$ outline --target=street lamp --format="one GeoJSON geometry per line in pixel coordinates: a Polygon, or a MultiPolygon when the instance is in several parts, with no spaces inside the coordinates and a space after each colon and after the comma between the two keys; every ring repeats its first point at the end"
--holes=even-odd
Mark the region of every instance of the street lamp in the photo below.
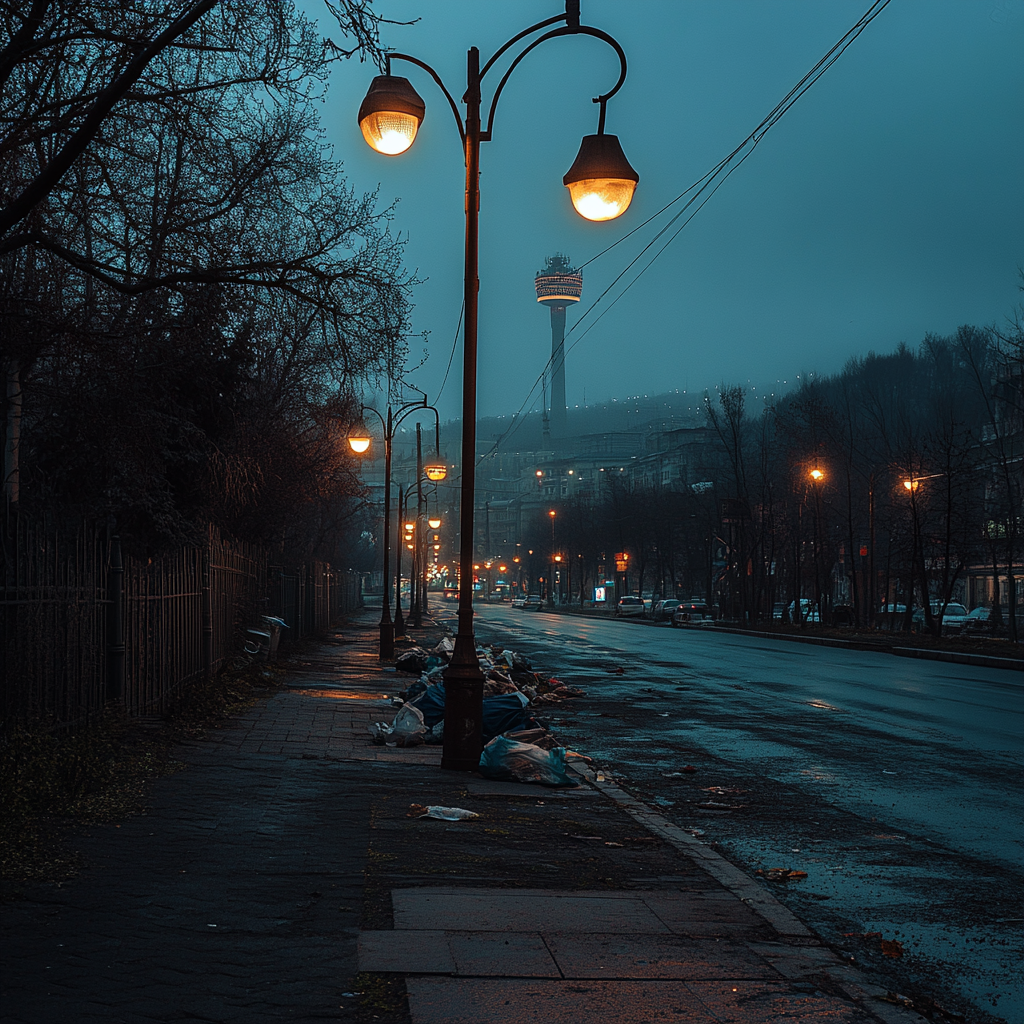
{"type": "Polygon", "coordinates": [[[621,88],[626,76],[626,57],[621,47],[607,32],[580,24],[580,0],[566,0],[565,13],[541,21],[512,36],[481,68],[479,48],[471,47],[467,54],[466,120],[460,116],[458,105],[436,71],[428,63],[409,55],[394,52],[386,56],[385,74],[374,79],[357,115],[365,139],[375,151],[391,156],[405,151],[412,145],[425,115],[425,105],[407,79],[391,75],[391,61],[403,60],[425,70],[441,90],[452,111],[463,146],[466,171],[464,274],[465,317],[464,338],[460,537],[460,572],[458,627],[453,655],[445,674],[446,694],[442,768],[476,771],[482,746],[482,706],[483,676],[477,659],[473,629],[472,578],[475,486],[478,293],[480,144],[491,140],[496,107],[509,76],[527,54],[546,40],[569,35],[590,35],[611,45],[620,59],[620,75],[611,90],[595,98],[599,106],[598,135],[585,137],[573,165],[563,178],[578,213],[587,219],[606,220],[624,213],[639,178],[627,162],[616,137],[604,134],[607,101],[621,88]],[[527,37],[536,35],[512,60],[493,91],[483,127],[481,86],[484,78],[504,54],[527,37]],[[564,21],[564,26],[545,31],[564,21]]]}
{"type": "Polygon", "coordinates": [[[347,440],[351,450],[357,454],[364,454],[369,448],[371,444],[371,438],[365,424],[361,422],[358,426],[352,428],[347,436],[347,440]]]}
{"type": "MultiPolygon", "coordinates": [[[[436,409],[427,403],[427,395],[421,392],[422,400],[403,403],[398,409],[396,414],[391,405],[387,407],[386,420],[374,407],[362,406],[361,417],[370,412],[380,421],[385,451],[384,505],[382,534],[383,548],[383,568],[382,607],[379,629],[379,660],[388,661],[393,659],[395,631],[390,611],[390,499],[393,439],[399,424],[415,410],[426,410],[434,412],[436,433],[439,448],[439,417],[436,409]]],[[[355,454],[364,455],[370,450],[371,436],[363,418],[348,431],[347,440],[350,448],[355,454]]]]}

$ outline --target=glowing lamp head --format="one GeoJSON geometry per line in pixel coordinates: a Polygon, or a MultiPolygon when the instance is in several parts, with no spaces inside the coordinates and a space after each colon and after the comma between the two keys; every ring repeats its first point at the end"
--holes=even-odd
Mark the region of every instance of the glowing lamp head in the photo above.
{"type": "Polygon", "coordinates": [[[919,486],[919,481],[915,479],[904,479],[903,484],[904,488],[908,491],[916,491],[919,486]]]}
{"type": "Polygon", "coordinates": [[[347,440],[351,450],[357,454],[364,454],[369,448],[371,443],[371,439],[363,428],[348,435],[347,440]]]}
{"type": "Polygon", "coordinates": [[[814,481],[818,482],[822,480],[825,474],[818,468],[811,470],[810,475],[814,481]]]}
{"type": "Polygon", "coordinates": [[[415,524],[413,522],[409,522],[404,524],[404,528],[406,532],[411,533],[414,529],[415,524]]]}
{"type": "Polygon", "coordinates": [[[440,463],[432,463],[424,467],[424,472],[428,480],[435,482],[441,481],[445,479],[447,474],[447,470],[445,465],[440,463]]]}
{"type": "Polygon", "coordinates": [[[440,526],[442,521],[440,517],[434,517],[428,518],[428,524],[431,529],[438,529],[440,526]]]}
{"type": "Polygon", "coordinates": [[[569,188],[571,200],[577,213],[590,221],[606,221],[620,216],[629,207],[640,177],[629,164],[623,152],[617,136],[599,134],[584,137],[574,163],[563,178],[563,183],[569,188]]]}
{"type": "Polygon", "coordinates": [[[406,151],[412,144],[425,114],[425,104],[407,79],[398,76],[382,75],[374,78],[359,108],[358,121],[365,140],[377,152],[386,155],[397,155],[406,151]]]}

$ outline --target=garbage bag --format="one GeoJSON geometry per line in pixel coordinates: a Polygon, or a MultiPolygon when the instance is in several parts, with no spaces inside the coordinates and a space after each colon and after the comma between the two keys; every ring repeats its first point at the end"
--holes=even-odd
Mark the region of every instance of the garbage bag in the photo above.
{"type": "Polygon", "coordinates": [[[386,723],[380,722],[369,724],[368,731],[374,744],[384,746],[388,741],[391,734],[391,726],[386,723]]]}
{"type": "Polygon", "coordinates": [[[424,716],[418,708],[407,703],[402,706],[393,722],[389,740],[394,741],[397,746],[413,746],[423,743],[427,729],[424,724],[424,716]]]}
{"type": "Polygon", "coordinates": [[[430,730],[439,722],[443,722],[444,714],[445,691],[443,683],[430,683],[423,692],[409,701],[410,705],[418,709],[422,713],[424,726],[430,730]]]}
{"type": "MultiPolygon", "coordinates": [[[[517,691],[512,693],[483,697],[482,737],[485,743],[499,734],[528,727],[533,721],[527,707],[529,700],[525,695],[517,691]]],[[[445,690],[443,683],[432,684],[420,695],[409,701],[410,705],[420,710],[426,729],[431,729],[444,719],[445,690]]]]}
{"type": "Polygon", "coordinates": [[[395,668],[399,671],[413,673],[417,675],[423,672],[427,659],[427,654],[422,648],[415,646],[395,657],[395,668]]]}
{"type": "Polygon", "coordinates": [[[512,652],[512,666],[516,671],[532,672],[533,668],[529,658],[516,652],[512,652]]]}
{"type": "Polygon", "coordinates": [[[527,708],[529,701],[525,695],[517,691],[512,693],[483,697],[482,739],[485,743],[505,732],[526,728],[533,720],[527,708]]]}
{"type": "Polygon", "coordinates": [[[482,752],[479,765],[480,774],[485,778],[497,780],[540,784],[553,787],[574,786],[566,771],[565,752],[563,748],[545,750],[533,744],[521,742],[499,735],[486,744],[482,752]]]}
{"type": "Polygon", "coordinates": [[[405,700],[410,701],[424,692],[427,688],[429,684],[422,676],[421,679],[414,682],[409,686],[405,692],[405,700]]]}

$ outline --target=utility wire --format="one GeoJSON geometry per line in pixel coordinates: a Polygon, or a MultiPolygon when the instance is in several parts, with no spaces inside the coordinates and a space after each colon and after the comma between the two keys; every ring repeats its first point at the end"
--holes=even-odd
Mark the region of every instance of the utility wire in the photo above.
{"type": "MultiPolygon", "coordinates": [[[[690,193],[697,190],[612,281],[571,327],[566,336],[571,335],[605,297],[643,256],[701,196],[714,183],[713,187],[693,211],[624,288],[573,343],[565,354],[571,351],[644,274],[728,178],[748,158],[767,133],[822,76],[874,19],[887,7],[891,0],[875,0],[866,12],[814,66],[794,86],[751,133],[727,156],[703,176],[646,220],[581,265],[582,269],[655,220],[690,193]],[[730,167],[737,156],[742,153],[741,158],[730,167]]],[[[539,384],[552,362],[553,354],[531,388],[513,421],[485,454],[478,459],[477,465],[496,450],[521,424],[521,414],[533,397],[539,384]]]]}
{"type": "Polygon", "coordinates": [[[465,309],[465,300],[463,300],[456,329],[454,336],[453,343],[446,370],[441,386],[435,399],[435,404],[439,401],[447,381],[452,364],[457,345],[465,309]]]}

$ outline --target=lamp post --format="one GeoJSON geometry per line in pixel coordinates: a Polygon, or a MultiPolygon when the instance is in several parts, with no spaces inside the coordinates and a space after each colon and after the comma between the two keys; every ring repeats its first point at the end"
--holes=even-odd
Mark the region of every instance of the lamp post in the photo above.
{"type": "MultiPolygon", "coordinates": [[[[395,631],[390,612],[390,492],[394,435],[399,425],[408,415],[417,410],[427,410],[433,412],[435,417],[435,436],[439,453],[439,416],[436,409],[427,403],[427,395],[423,394],[422,400],[400,404],[397,414],[389,403],[385,419],[378,410],[368,406],[361,406],[361,417],[370,412],[380,421],[384,445],[385,465],[383,526],[381,535],[383,542],[382,591],[382,609],[379,627],[379,661],[393,660],[395,631]]],[[[358,455],[364,455],[371,449],[372,439],[363,420],[348,432],[347,440],[351,450],[358,455]]]]}
{"type": "Polygon", "coordinates": [[[908,631],[912,628],[913,614],[913,582],[915,565],[920,582],[924,621],[927,630],[930,634],[935,632],[924,553],[918,501],[919,491],[922,482],[943,477],[946,473],[938,473],[919,475],[911,471],[910,477],[902,479],[902,487],[909,495],[912,518],[913,538],[910,579],[911,583],[907,600],[904,629],[908,631]]]}
{"type": "Polygon", "coordinates": [[[552,509],[548,513],[551,525],[551,542],[549,563],[550,569],[548,589],[548,603],[549,607],[554,606],[555,560],[555,527],[556,511],[552,509]]]}
{"type": "Polygon", "coordinates": [[[401,599],[402,560],[403,545],[408,543],[403,514],[403,509],[406,503],[407,493],[399,484],[398,493],[396,534],[396,585],[394,627],[395,637],[405,637],[405,623],[402,610],[401,599]]]}
{"type": "MultiPolygon", "coordinates": [[[[429,549],[425,548],[429,553],[425,556],[425,566],[423,576],[422,610],[424,614],[428,613],[428,598],[430,563],[429,549]]],[[[442,521],[441,517],[436,513],[428,514],[427,522],[429,529],[433,531],[440,528],[442,521]]],[[[437,542],[439,538],[437,534],[432,534],[434,557],[433,561],[436,568],[437,552],[440,546],[437,542]]],[[[427,467],[428,473],[428,479],[432,479],[429,474],[430,467],[427,467]]]]}
{"type": "Polygon", "coordinates": [[[815,579],[815,597],[817,608],[819,625],[824,622],[820,566],[820,551],[821,543],[819,522],[820,518],[820,487],[825,478],[825,473],[819,468],[815,467],[808,473],[814,487],[815,505],[813,551],[813,559],[815,579]]]}
{"type": "Polygon", "coordinates": [[[453,655],[445,674],[446,694],[442,768],[476,771],[482,746],[482,706],[483,676],[477,660],[473,630],[472,581],[475,488],[477,360],[480,144],[491,140],[497,102],[510,75],[528,53],[547,40],[568,35],[590,35],[611,45],[620,59],[620,75],[610,91],[594,98],[599,105],[598,134],[584,137],[574,163],[563,178],[575,210],[587,220],[606,220],[619,216],[629,206],[639,178],[626,159],[616,136],[604,134],[607,101],[621,88],[627,74],[623,48],[606,32],[580,23],[580,0],[566,0],[565,12],[536,23],[513,36],[481,67],[479,48],[471,47],[467,54],[466,120],[437,72],[426,62],[407,54],[393,53],[386,57],[385,74],[374,78],[357,114],[361,130],[370,147],[387,156],[405,152],[412,145],[425,114],[425,104],[407,79],[391,75],[391,62],[401,59],[426,71],[442,91],[452,111],[463,146],[466,170],[465,203],[464,292],[465,296],[460,531],[460,572],[458,627],[453,655]],[[536,36],[512,59],[493,92],[483,127],[481,86],[484,78],[506,52],[529,36],[536,36]]]}

